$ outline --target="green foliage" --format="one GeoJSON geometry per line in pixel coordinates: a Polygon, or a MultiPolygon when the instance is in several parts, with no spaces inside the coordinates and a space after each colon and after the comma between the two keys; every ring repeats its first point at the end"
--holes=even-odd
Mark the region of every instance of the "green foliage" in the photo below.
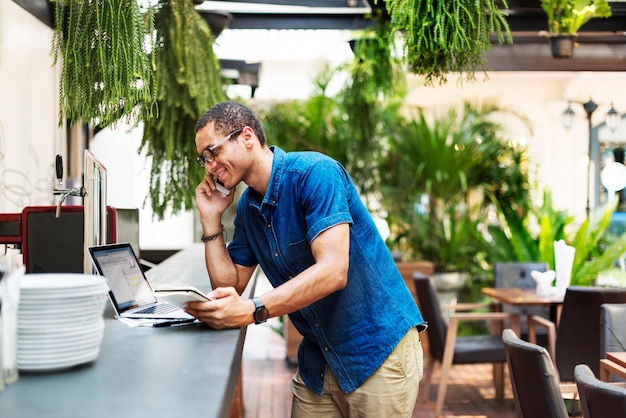
{"type": "Polygon", "coordinates": [[[548,18],[549,31],[554,34],[563,34],[576,35],[581,27],[593,18],[609,18],[612,14],[612,10],[607,0],[541,0],[541,5],[548,18]]]}
{"type": "Polygon", "coordinates": [[[399,55],[393,44],[393,35],[390,24],[380,19],[378,25],[366,30],[360,39],[356,40],[354,59],[340,70],[346,70],[350,75],[349,81],[337,96],[337,116],[334,122],[340,142],[344,145],[344,156],[342,160],[356,182],[363,196],[368,196],[377,190],[380,176],[378,163],[382,156],[383,144],[397,118],[399,109],[406,95],[406,78],[399,55]]]}
{"type": "Polygon", "coordinates": [[[360,39],[356,41],[354,59],[346,65],[336,69],[326,68],[315,80],[315,93],[308,99],[276,103],[266,109],[255,109],[263,123],[269,140],[287,151],[302,150],[313,150],[325,153],[340,161],[348,170],[365,200],[371,198],[378,200],[374,194],[379,188],[379,163],[383,150],[384,139],[395,124],[400,106],[406,90],[400,60],[393,57],[388,24],[382,23],[366,30],[360,39]],[[334,76],[344,71],[350,75],[345,87],[334,98],[327,95],[327,88],[334,76]]]}
{"type": "Polygon", "coordinates": [[[521,201],[527,196],[529,187],[527,175],[523,167],[524,152],[502,139],[503,126],[493,121],[492,116],[497,112],[509,112],[494,104],[473,105],[465,103],[461,112],[451,108],[448,113],[429,122],[421,109],[413,118],[398,122],[390,141],[388,154],[381,170],[383,174],[382,185],[383,205],[392,230],[391,244],[411,257],[433,261],[437,271],[469,270],[470,266],[477,266],[484,255],[486,244],[482,231],[492,200],[521,201]],[[520,164],[510,168],[511,163],[520,164]]]}
{"type": "Polygon", "coordinates": [[[610,269],[618,259],[626,253],[626,234],[615,237],[610,237],[611,242],[605,241],[603,246],[602,240],[608,228],[615,209],[615,205],[608,205],[601,213],[599,219],[585,219],[576,232],[570,245],[574,246],[576,250],[574,261],[572,268],[571,285],[588,285],[595,281],[599,273],[610,269]]]}
{"type": "Polygon", "coordinates": [[[485,53],[491,49],[491,35],[495,34],[500,44],[505,42],[512,43],[512,37],[503,12],[497,8],[500,3],[505,10],[507,6],[506,1],[484,0],[460,0],[456,1],[440,0],[426,1],[404,0],[385,0],[390,14],[393,27],[403,34],[409,71],[425,76],[428,84],[438,81],[444,84],[448,73],[458,72],[469,80],[474,80],[476,69],[483,69],[486,62],[485,53]]]}
{"type": "Polygon", "coordinates": [[[553,208],[550,190],[545,189],[543,197],[543,202],[541,208],[531,208],[523,213],[507,210],[500,205],[501,221],[499,225],[489,225],[489,232],[491,239],[489,258],[491,264],[500,261],[540,261],[548,263],[550,269],[555,269],[554,242],[561,240],[574,247],[576,251],[571,274],[571,285],[589,285],[597,278],[599,273],[610,269],[617,260],[626,253],[626,234],[616,235],[609,234],[608,228],[616,206],[611,205],[598,211],[599,219],[585,219],[573,233],[568,233],[568,228],[573,222],[574,218],[565,211],[558,211],[553,208]]]}
{"type": "Polygon", "coordinates": [[[155,86],[158,93],[157,102],[159,118],[144,121],[144,130],[141,147],[151,160],[151,172],[149,198],[154,214],[161,220],[169,208],[173,213],[192,208],[195,189],[202,179],[204,172],[195,162],[196,150],[193,138],[196,122],[210,107],[226,98],[221,80],[219,63],[213,51],[214,38],[207,23],[195,10],[192,2],[185,0],[161,1],[159,9],[155,16],[156,38],[156,75],[155,86]]]}
{"type": "Polygon", "coordinates": [[[564,211],[555,210],[552,203],[552,196],[550,190],[544,189],[542,207],[534,208],[529,200],[521,207],[510,201],[500,201],[496,203],[500,220],[498,224],[489,225],[488,229],[491,240],[489,252],[489,259],[491,264],[502,261],[523,261],[527,262],[540,261],[547,262],[550,268],[554,269],[554,255],[553,242],[566,238],[565,228],[575,220],[564,211]]]}
{"type": "Polygon", "coordinates": [[[55,65],[62,56],[62,70],[59,94],[59,125],[64,125],[66,118],[71,124],[83,122],[109,126],[125,116],[128,120],[138,115],[145,120],[153,117],[153,107],[156,96],[153,86],[154,68],[154,54],[147,52],[144,46],[146,37],[152,33],[153,25],[150,8],[145,21],[136,0],[95,0],[91,1],[53,0],[56,4],[55,11],[56,27],[51,41],[55,65]]]}

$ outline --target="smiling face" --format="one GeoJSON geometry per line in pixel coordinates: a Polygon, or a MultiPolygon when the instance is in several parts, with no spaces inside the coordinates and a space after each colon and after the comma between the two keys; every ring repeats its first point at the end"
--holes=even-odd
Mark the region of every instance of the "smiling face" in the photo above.
{"type": "Polygon", "coordinates": [[[235,148],[237,144],[236,136],[241,135],[241,130],[238,135],[236,130],[234,134],[229,133],[215,132],[215,123],[209,123],[197,132],[195,139],[199,158],[197,162],[202,162],[206,172],[222,183],[228,188],[234,187],[229,174],[233,172],[234,168],[230,161],[231,148],[235,148]]]}
{"type": "Polygon", "coordinates": [[[204,168],[207,174],[220,181],[226,188],[231,189],[243,182],[258,192],[263,195],[265,191],[271,174],[273,154],[267,145],[264,130],[259,120],[250,109],[243,105],[232,101],[228,101],[217,104],[210,109],[201,117],[196,125],[195,138],[198,161],[204,168]]]}
{"type": "Polygon", "coordinates": [[[195,139],[198,153],[207,174],[218,180],[228,189],[234,188],[240,182],[245,180],[246,175],[250,173],[254,160],[254,149],[252,145],[255,141],[254,131],[248,125],[230,132],[216,131],[215,123],[209,123],[204,127],[197,131],[195,139]]]}

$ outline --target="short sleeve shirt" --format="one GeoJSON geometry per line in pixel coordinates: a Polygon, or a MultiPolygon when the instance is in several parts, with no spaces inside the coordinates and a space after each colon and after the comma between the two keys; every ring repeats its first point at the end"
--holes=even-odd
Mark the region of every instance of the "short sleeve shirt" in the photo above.
{"type": "Polygon", "coordinates": [[[265,196],[261,196],[250,188],[246,189],[238,202],[233,240],[229,243],[228,250],[233,261],[238,265],[253,266],[259,264],[274,288],[292,279],[315,263],[310,245],[321,232],[340,224],[350,224],[350,258],[347,284],[345,288],[331,294],[303,309],[289,315],[293,324],[304,337],[298,355],[300,373],[307,386],[321,395],[326,367],[330,367],[344,392],[349,393],[361,385],[380,366],[409,329],[425,323],[368,211],[363,203],[349,175],[340,163],[322,154],[314,152],[298,152],[286,153],[278,147],[272,147],[274,158],[269,184],[265,196]]]}

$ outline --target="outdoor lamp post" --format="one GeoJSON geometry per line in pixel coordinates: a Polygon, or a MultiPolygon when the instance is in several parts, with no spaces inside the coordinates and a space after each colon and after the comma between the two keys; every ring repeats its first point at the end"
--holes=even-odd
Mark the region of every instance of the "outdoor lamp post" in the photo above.
{"type": "MultiPolygon", "coordinates": [[[[593,127],[592,122],[592,116],[598,107],[599,105],[590,98],[586,103],[569,101],[568,106],[563,113],[563,126],[567,129],[571,128],[575,114],[571,107],[571,103],[578,103],[582,105],[587,115],[588,129],[588,149],[587,172],[587,185],[586,208],[586,216],[589,217],[590,213],[590,192],[591,170],[592,142],[592,131],[593,127]]],[[[606,118],[606,123],[611,131],[615,131],[619,122],[619,114],[611,103],[611,108],[608,112],[606,118]]]]}

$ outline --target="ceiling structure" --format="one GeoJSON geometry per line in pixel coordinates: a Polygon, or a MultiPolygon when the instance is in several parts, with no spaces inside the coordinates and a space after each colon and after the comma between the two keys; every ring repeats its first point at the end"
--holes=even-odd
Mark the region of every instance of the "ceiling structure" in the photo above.
{"type": "MultiPolygon", "coordinates": [[[[540,33],[547,29],[547,18],[540,5],[540,0],[507,0],[508,8],[504,8],[513,38],[513,45],[499,45],[494,37],[492,50],[487,53],[487,66],[490,70],[521,71],[626,71],[626,1],[609,1],[612,8],[612,17],[604,19],[593,19],[583,26],[578,37],[578,46],[572,59],[555,59],[551,56],[547,38],[540,33]]],[[[246,0],[210,1],[197,1],[196,10],[208,20],[211,14],[217,11],[230,14],[232,18],[227,27],[234,30],[241,29],[362,29],[372,25],[373,21],[368,18],[372,10],[366,0],[246,0]]]]}
{"type": "MultiPolygon", "coordinates": [[[[540,36],[540,32],[547,30],[547,20],[538,0],[508,0],[507,18],[513,37],[513,45],[498,45],[494,38],[493,49],[487,53],[487,68],[491,70],[526,71],[626,71],[626,1],[609,1],[613,15],[609,18],[593,19],[583,26],[578,37],[578,45],[572,59],[555,59],[551,57],[547,38],[540,36]]],[[[368,18],[372,10],[366,0],[244,0],[214,1],[190,0],[195,2],[198,11],[210,24],[216,15],[221,16],[229,29],[315,29],[322,30],[335,29],[358,30],[372,25],[373,21],[368,18]]],[[[48,0],[12,0],[53,28],[52,3],[48,0]]]]}

